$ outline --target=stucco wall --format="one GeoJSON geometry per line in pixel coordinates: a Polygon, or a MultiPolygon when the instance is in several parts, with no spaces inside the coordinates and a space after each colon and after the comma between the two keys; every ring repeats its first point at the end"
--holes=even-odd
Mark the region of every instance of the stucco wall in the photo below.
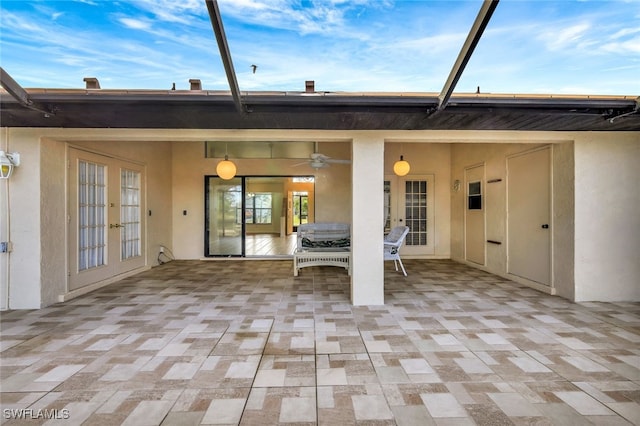
{"type": "Polygon", "coordinates": [[[637,187],[640,180],[640,133],[623,134],[612,137],[598,133],[585,133],[576,138],[575,145],[575,261],[576,301],[640,301],[640,264],[638,260],[640,251],[640,192],[637,187]]]}
{"type": "Polygon", "coordinates": [[[40,258],[41,274],[41,305],[46,306],[57,302],[59,294],[64,294],[66,290],[67,256],[66,243],[67,239],[66,216],[66,154],[65,143],[59,141],[43,138],[40,144],[40,168],[41,172],[40,187],[40,206],[41,210],[40,221],[40,236],[41,254],[40,258]]]}
{"type": "MultiPolygon", "coordinates": [[[[9,230],[5,235],[13,243],[13,252],[0,254],[1,258],[9,262],[8,269],[8,300],[8,308],[13,309],[36,309],[41,307],[41,278],[40,257],[41,253],[40,234],[40,160],[41,156],[39,138],[33,133],[9,129],[8,133],[2,132],[3,141],[0,145],[6,147],[11,152],[19,152],[21,157],[21,165],[16,169],[5,187],[8,188],[8,199],[10,210],[10,217],[2,217],[2,227],[8,226],[9,230]]],[[[6,204],[6,192],[2,198],[6,204]]],[[[6,270],[2,277],[7,277],[6,270]]],[[[3,212],[7,210],[3,207],[3,212]]]]}
{"type": "Polygon", "coordinates": [[[552,172],[553,198],[552,197],[553,213],[552,223],[554,224],[552,247],[552,251],[554,258],[553,276],[556,294],[570,300],[575,300],[574,259],[574,231],[575,197],[574,188],[575,178],[574,155],[574,146],[572,142],[553,144],[552,172]]]}

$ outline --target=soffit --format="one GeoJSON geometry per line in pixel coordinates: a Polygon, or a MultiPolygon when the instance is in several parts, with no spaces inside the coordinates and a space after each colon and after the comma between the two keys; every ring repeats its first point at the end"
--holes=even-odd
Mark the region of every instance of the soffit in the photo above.
{"type": "Polygon", "coordinates": [[[640,131],[640,114],[630,114],[637,106],[637,99],[631,97],[524,95],[458,94],[451,97],[446,109],[433,114],[438,105],[438,95],[433,93],[345,93],[265,92],[241,92],[246,111],[239,114],[229,91],[65,90],[26,89],[30,97],[37,103],[53,110],[54,114],[49,115],[23,107],[4,91],[0,91],[0,122],[7,127],[120,128],[233,129],[393,130],[524,130],[559,131],[640,131]]]}

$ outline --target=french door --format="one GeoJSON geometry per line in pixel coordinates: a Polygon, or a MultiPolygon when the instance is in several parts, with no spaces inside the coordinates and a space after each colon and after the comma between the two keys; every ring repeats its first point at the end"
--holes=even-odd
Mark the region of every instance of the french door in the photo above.
{"type": "Polygon", "coordinates": [[[145,223],[145,171],[143,165],[75,149],[70,149],[68,183],[69,187],[68,242],[69,257],[68,285],[69,291],[76,290],[90,284],[96,283],[142,267],[146,264],[145,223]]]}
{"type": "Polygon", "coordinates": [[[385,214],[385,233],[395,226],[404,225],[408,226],[410,230],[405,240],[405,245],[402,249],[402,254],[412,256],[430,255],[435,253],[434,238],[434,180],[433,175],[411,175],[400,177],[390,175],[385,177],[385,214]]]}

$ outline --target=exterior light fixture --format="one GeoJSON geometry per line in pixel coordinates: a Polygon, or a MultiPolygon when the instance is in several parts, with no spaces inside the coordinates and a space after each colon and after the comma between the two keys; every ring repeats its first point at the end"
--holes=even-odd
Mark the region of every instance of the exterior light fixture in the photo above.
{"type": "Polygon", "coordinates": [[[235,175],[237,170],[236,166],[233,162],[228,159],[227,148],[225,144],[225,155],[224,159],[217,164],[216,171],[219,177],[225,180],[231,180],[235,175]]]}
{"type": "Polygon", "coordinates": [[[8,179],[11,175],[14,168],[20,165],[20,154],[16,153],[5,153],[4,151],[0,151],[0,179],[8,179]]]}
{"type": "Polygon", "coordinates": [[[393,166],[393,170],[396,175],[399,176],[404,176],[408,174],[410,170],[410,165],[405,159],[404,161],[403,155],[400,155],[400,160],[395,162],[393,166]]]}

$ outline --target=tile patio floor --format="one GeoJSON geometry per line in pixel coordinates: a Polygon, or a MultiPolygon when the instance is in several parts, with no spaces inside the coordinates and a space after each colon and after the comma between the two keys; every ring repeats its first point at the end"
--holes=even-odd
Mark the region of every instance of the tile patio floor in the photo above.
{"type": "Polygon", "coordinates": [[[406,261],[408,278],[394,272],[390,263],[385,266],[386,306],[354,307],[349,304],[349,280],[344,269],[328,267],[307,268],[294,280],[291,261],[174,261],[71,301],[36,311],[14,311],[1,313],[1,424],[172,425],[223,424],[262,425],[282,424],[363,425],[617,425],[640,424],[640,303],[596,303],[574,304],[560,298],[548,296],[496,276],[449,261],[406,261]],[[17,415],[42,418],[27,421],[11,419],[17,415]],[[48,414],[69,419],[44,420],[48,414]]]}

